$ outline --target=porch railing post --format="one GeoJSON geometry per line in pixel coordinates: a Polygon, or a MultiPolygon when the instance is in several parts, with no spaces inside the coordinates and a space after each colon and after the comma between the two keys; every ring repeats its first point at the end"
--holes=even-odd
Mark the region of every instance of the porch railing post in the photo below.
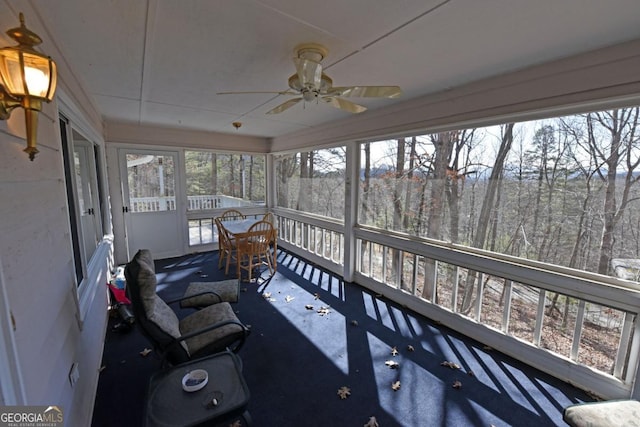
{"type": "Polygon", "coordinates": [[[345,196],[344,238],[344,271],[343,276],[345,281],[349,282],[353,281],[356,264],[356,241],[354,233],[354,229],[357,223],[357,209],[358,195],[359,173],[359,144],[355,142],[346,145],[345,196]]]}

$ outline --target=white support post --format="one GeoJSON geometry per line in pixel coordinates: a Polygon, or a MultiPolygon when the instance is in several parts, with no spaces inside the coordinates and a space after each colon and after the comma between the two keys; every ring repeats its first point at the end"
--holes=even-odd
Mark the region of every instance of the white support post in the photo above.
{"type": "Polygon", "coordinates": [[[576,361],[578,360],[578,356],[580,343],[582,332],[585,310],[585,300],[580,300],[579,302],[577,315],[573,338],[572,348],[570,356],[571,360],[576,361]]]}
{"type": "Polygon", "coordinates": [[[358,194],[359,181],[360,157],[359,143],[355,142],[346,144],[345,197],[344,240],[344,270],[343,277],[346,282],[352,282],[354,277],[355,269],[355,247],[356,239],[354,233],[354,229],[357,224],[357,216],[358,194]]]}
{"type": "Polygon", "coordinates": [[[546,290],[540,290],[539,295],[537,312],[535,328],[534,333],[534,337],[533,341],[534,345],[539,346],[540,344],[541,337],[544,318],[544,313],[546,297],[546,290]]]}
{"type": "Polygon", "coordinates": [[[509,324],[511,309],[511,296],[513,283],[510,279],[505,281],[504,296],[504,303],[502,325],[502,331],[506,334],[508,334],[509,328],[509,324]]]}

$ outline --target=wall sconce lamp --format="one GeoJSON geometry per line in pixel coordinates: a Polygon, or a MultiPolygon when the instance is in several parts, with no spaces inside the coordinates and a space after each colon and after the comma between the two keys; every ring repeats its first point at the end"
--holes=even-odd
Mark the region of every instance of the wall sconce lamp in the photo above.
{"type": "Polygon", "coordinates": [[[53,98],[57,81],[56,64],[51,58],[34,50],[34,46],[42,43],[42,39],[36,34],[26,28],[23,14],[19,13],[20,27],[10,29],[5,33],[18,42],[18,46],[5,47],[0,49],[0,120],[7,120],[15,108],[20,107],[25,110],[25,118],[27,141],[27,146],[24,150],[29,156],[32,162],[39,151],[36,147],[37,125],[37,113],[42,109],[42,101],[50,102],[53,98]]]}

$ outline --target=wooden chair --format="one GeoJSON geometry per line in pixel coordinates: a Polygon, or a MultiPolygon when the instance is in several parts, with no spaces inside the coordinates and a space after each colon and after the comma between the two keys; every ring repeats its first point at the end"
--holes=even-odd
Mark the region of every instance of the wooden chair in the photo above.
{"type": "Polygon", "coordinates": [[[262,220],[265,221],[269,222],[273,225],[275,226],[274,217],[274,216],[271,212],[267,212],[263,217],[262,220]]]}
{"type": "Polygon", "coordinates": [[[274,271],[277,269],[277,231],[274,214],[268,211],[263,217],[263,221],[270,222],[274,228],[274,232],[270,244],[272,256],[272,264],[274,271]]]}
{"type": "Polygon", "coordinates": [[[246,270],[248,274],[248,281],[252,281],[252,273],[255,268],[262,265],[266,265],[271,275],[275,273],[271,251],[271,244],[273,240],[274,232],[274,227],[269,221],[259,221],[252,225],[247,232],[237,237],[237,274],[239,279],[241,279],[242,271],[246,270]]]}
{"type": "Polygon", "coordinates": [[[237,242],[229,236],[226,230],[222,224],[220,218],[215,218],[214,220],[216,224],[218,232],[219,252],[219,263],[218,268],[221,269],[224,262],[225,266],[225,274],[228,275],[230,263],[233,261],[237,262],[237,242]]]}
{"type": "Polygon", "coordinates": [[[246,219],[246,216],[241,212],[235,209],[229,209],[225,211],[224,211],[220,217],[217,217],[222,221],[230,221],[241,220],[246,219]]]}

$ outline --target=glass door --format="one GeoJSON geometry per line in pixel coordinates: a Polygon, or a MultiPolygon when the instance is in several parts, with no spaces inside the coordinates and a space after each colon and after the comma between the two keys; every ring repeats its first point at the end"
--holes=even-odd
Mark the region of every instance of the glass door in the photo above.
{"type": "Polygon", "coordinates": [[[123,211],[125,218],[126,235],[129,254],[130,258],[140,249],[149,249],[155,258],[166,257],[181,255],[183,246],[183,233],[177,208],[176,187],[178,154],[174,152],[164,152],[122,149],[120,153],[121,172],[124,198],[123,211]]]}

